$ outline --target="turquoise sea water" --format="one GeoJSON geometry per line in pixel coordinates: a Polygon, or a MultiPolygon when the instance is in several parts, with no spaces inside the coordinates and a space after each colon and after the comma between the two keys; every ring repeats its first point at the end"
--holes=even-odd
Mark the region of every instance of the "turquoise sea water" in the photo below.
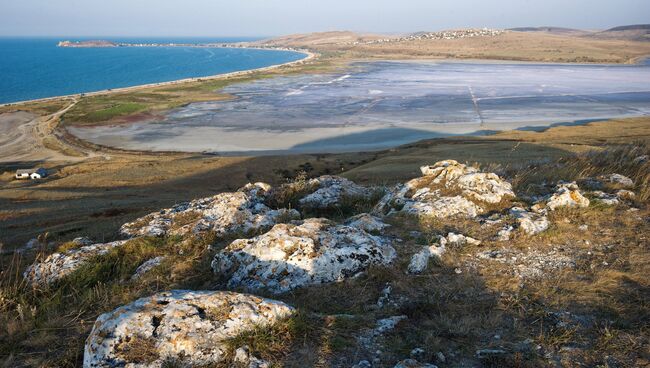
{"type": "MultiPolygon", "coordinates": [[[[0,103],[4,103],[124,87],[247,70],[284,63],[301,59],[304,55],[296,52],[248,49],[172,47],[69,48],[61,48],[56,46],[60,39],[0,38],[0,103]]],[[[114,41],[134,43],[138,42],[149,43],[215,43],[244,41],[248,39],[110,39],[114,41]]]]}

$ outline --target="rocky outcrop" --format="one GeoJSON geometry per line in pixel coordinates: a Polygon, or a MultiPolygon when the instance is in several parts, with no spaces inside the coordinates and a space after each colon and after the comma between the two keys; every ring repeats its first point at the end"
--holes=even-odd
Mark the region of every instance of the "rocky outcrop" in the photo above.
{"type": "Polygon", "coordinates": [[[268,325],[289,316],[294,312],[293,308],[281,302],[244,294],[219,291],[197,291],[175,290],[139,299],[108,313],[102,314],[97,320],[86,342],[84,354],[84,368],[107,367],[161,367],[165,364],[173,362],[179,366],[204,366],[223,362],[227,348],[226,341],[258,326],[268,325]]]}
{"type": "MultiPolygon", "coordinates": [[[[546,216],[538,213],[530,212],[520,207],[514,207],[510,209],[510,213],[516,220],[518,224],[520,229],[525,233],[529,235],[534,235],[542,232],[548,229],[550,222],[546,216]]],[[[506,241],[509,237],[509,233],[506,239],[506,241]]]]}
{"type": "Polygon", "coordinates": [[[301,224],[279,224],[265,234],[249,239],[240,239],[235,241],[215,256],[212,265],[214,272],[228,278],[228,287],[252,290],[266,289],[274,293],[285,292],[305,285],[339,281],[357,274],[373,264],[389,264],[396,255],[395,251],[385,238],[371,235],[362,230],[350,226],[336,225],[328,220],[320,218],[306,219],[301,224]]]}
{"type": "Polygon", "coordinates": [[[565,207],[576,207],[581,208],[588,207],[590,203],[588,199],[584,197],[580,191],[578,185],[574,182],[569,183],[561,183],[557,185],[555,191],[545,202],[545,208],[552,211],[558,208],[565,207]]]}
{"type": "Polygon", "coordinates": [[[305,208],[312,209],[318,209],[322,210],[340,207],[345,201],[352,200],[366,199],[370,197],[372,193],[370,189],[360,186],[349,180],[341,177],[327,175],[312,179],[308,183],[309,186],[317,189],[315,191],[307,195],[299,200],[300,205],[305,208]]]}
{"type": "Polygon", "coordinates": [[[214,232],[218,236],[226,236],[241,233],[258,232],[269,228],[279,221],[285,221],[301,217],[297,211],[285,209],[273,210],[266,206],[263,202],[270,189],[269,184],[259,183],[247,185],[236,192],[221,193],[211,197],[194,200],[190,202],[177,205],[171,208],[152,213],[131,223],[124,224],[119,232],[126,236],[151,236],[182,235],[190,233],[214,232]]]}
{"type": "Polygon", "coordinates": [[[431,216],[439,218],[460,217],[473,218],[484,212],[483,205],[500,203],[505,199],[515,197],[511,184],[504,180],[494,173],[481,173],[478,169],[461,164],[453,160],[439,161],[435,165],[421,167],[422,177],[414,179],[403,185],[399,185],[380,200],[372,213],[379,214],[401,211],[418,216],[431,216]]]}
{"type": "Polygon", "coordinates": [[[106,254],[112,249],[122,245],[127,241],[115,241],[115,242],[95,244],[91,245],[83,246],[79,248],[70,250],[64,253],[54,253],[48,256],[45,260],[36,262],[27,268],[23,275],[27,282],[34,287],[47,285],[57,281],[70,274],[86,264],[95,257],[106,254]]]}

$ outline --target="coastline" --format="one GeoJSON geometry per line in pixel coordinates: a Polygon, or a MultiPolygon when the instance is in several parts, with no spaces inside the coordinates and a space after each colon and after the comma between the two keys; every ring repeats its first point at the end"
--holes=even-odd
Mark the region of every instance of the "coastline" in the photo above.
{"type": "Polygon", "coordinates": [[[258,68],[239,71],[198,77],[180,79],[164,82],[151,83],[132,86],[109,89],[48,97],[36,99],[18,101],[0,104],[0,107],[18,106],[31,103],[36,103],[53,101],[74,98],[81,96],[95,96],[115,94],[119,93],[136,91],[149,88],[175,85],[194,82],[209,80],[227,79],[251,74],[259,72],[263,72],[289,66],[298,65],[317,59],[319,54],[306,49],[272,48],[250,47],[245,47],[245,49],[260,49],[274,51],[289,51],[303,54],[306,56],[299,60],[258,68]]]}

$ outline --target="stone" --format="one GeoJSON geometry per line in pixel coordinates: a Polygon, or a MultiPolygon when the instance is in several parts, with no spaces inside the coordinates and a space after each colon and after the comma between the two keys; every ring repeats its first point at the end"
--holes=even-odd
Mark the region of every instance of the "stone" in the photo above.
{"type": "Polygon", "coordinates": [[[163,262],[166,257],[162,256],[158,256],[158,257],[153,258],[146,261],[139,266],[131,278],[132,280],[136,280],[140,278],[149,271],[154,268],[158,266],[163,262]]]}
{"type": "Polygon", "coordinates": [[[403,207],[402,212],[412,214],[421,217],[428,217],[432,216],[438,218],[449,218],[453,217],[474,218],[484,211],[483,209],[472,202],[460,196],[453,197],[441,197],[434,201],[408,201],[403,207]]]}
{"type": "Polygon", "coordinates": [[[64,277],[70,274],[89,262],[94,257],[106,254],[112,249],[123,245],[127,241],[115,241],[115,242],[95,244],[85,246],[62,253],[54,253],[48,256],[45,260],[36,262],[28,267],[23,274],[26,281],[34,287],[44,286],[60,280],[64,277]]]}
{"type": "Polygon", "coordinates": [[[650,155],[643,155],[636,157],[632,162],[634,163],[632,164],[640,165],[650,161],[650,155]]]}
{"type": "Polygon", "coordinates": [[[589,206],[589,200],[582,195],[577,184],[573,182],[571,183],[561,183],[557,185],[554,193],[546,200],[546,208],[552,211],[558,208],[565,207],[574,207],[583,208],[589,206]]]}
{"type": "Polygon", "coordinates": [[[345,225],[359,229],[363,230],[370,233],[376,233],[380,232],[386,228],[390,226],[390,225],[383,222],[379,217],[366,213],[361,214],[357,215],[350,218],[345,221],[345,225]]]}
{"type": "Polygon", "coordinates": [[[625,200],[630,201],[635,199],[636,195],[634,192],[629,190],[621,189],[616,192],[615,195],[619,200],[625,200]]]}
{"type": "Polygon", "coordinates": [[[634,181],[630,178],[620,174],[614,173],[613,174],[600,176],[599,175],[598,179],[604,182],[605,182],[618,185],[626,188],[633,187],[634,185],[634,181]]]}
{"type": "Polygon", "coordinates": [[[313,218],[294,224],[278,224],[265,234],[249,239],[237,239],[216,255],[212,263],[213,272],[228,278],[228,287],[255,290],[265,289],[275,293],[282,293],[306,285],[340,281],[358,274],[371,265],[387,265],[397,256],[395,250],[385,238],[371,235],[364,231],[350,226],[337,225],[327,219],[313,218]]]}
{"type": "Polygon", "coordinates": [[[397,363],[394,367],[395,368],[438,368],[435,365],[426,363],[421,363],[414,359],[407,359],[397,363]]]}
{"type": "Polygon", "coordinates": [[[363,361],[360,361],[355,365],[351,368],[371,368],[372,366],[372,364],[367,360],[361,360],[363,361]]]}
{"type": "Polygon", "coordinates": [[[512,226],[506,225],[498,231],[497,236],[497,240],[502,242],[510,240],[513,230],[514,232],[514,227],[512,226]]]}
{"type": "Polygon", "coordinates": [[[227,348],[227,340],[260,326],[265,326],[291,316],[295,310],[284,303],[251,295],[220,291],[201,291],[173,290],[140,299],[99,316],[86,342],[84,353],[84,368],[107,367],[127,367],[140,368],[161,367],[168,362],[174,362],[182,366],[203,366],[212,365],[225,361],[227,348]],[[129,350],[133,348],[137,349],[137,355],[129,350]]]}
{"type": "Polygon", "coordinates": [[[481,244],[481,241],[464,235],[449,232],[446,237],[441,237],[439,241],[442,248],[447,246],[454,247],[459,247],[463,246],[467,244],[477,246],[481,244]]]}
{"type": "Polygon", "coordinates": [[[304,197],[299,200],[300,205],[306,208],[323,210],[340,207],[345,200],[359,200],[368,199],[372,193],[370,189],[360,186],[349,180],[341,177],[325,175],[311,180],[308,183],[309,186],[317,188],[314,192],[304,197]]]}
{"type": "Polygon", "coordinates": [[[195,234],[207,232],[214,232],[219,237],[240,233],[258,232],[269,229],[277,222],[300,218],[300,214],[295,210],[283,209],[273,210],[266,206],[263,202],[270,189],[270,185],[263,183],[248,184],[236,192],[227,192],[177,205],[171,208],[152,213],[135,221],[123,225],[120,230],[121,234],[128,237],[137,236],[157,236],[195,234]]]}
{"type": "Polygon", "coordinates": [[[520,229],[525,233],[529,235],[535,235],[544,231],[547,230],[550,225],[550,222],[546,216],[532,212],[527,211],[523,208],[519,207],[512,207],[509,212],[515,218],[518,223],[520,229]]]}
{"type": "Polygon", "coordinates": [[[603,192],[604,191],[595,191],[591,193],[599,202],[606,205],[613,206],[620,204],[620,202],[617,196],[603,192]]]}
{"type": "Polygon", "coordinates": [[[252,355],[248,346],[244,346],[235,350],[235,356],[233,362],[236,366],[244,368],[269,368],[270,364],[267,362],[252,355]]]}

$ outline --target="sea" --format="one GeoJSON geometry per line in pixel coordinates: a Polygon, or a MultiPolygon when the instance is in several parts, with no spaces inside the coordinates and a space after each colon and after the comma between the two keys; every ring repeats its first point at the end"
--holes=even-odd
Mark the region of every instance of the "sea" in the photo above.
{"type": "MultiPolygon", "coordinates": [[[[53,38],[0,38],[0,103],[6,103],[65,95],[82,93],[190,78],[202,77],[265,67],[298,60],[304,57],[302,53],[287,51],[229,48],[161,47],[70,48],[56,47],[60,40],[84,41],[79,38],[53,38]]],[[[93,38],[126,43],[153,43],[166,44],[171,43],[194,44],[239,42],[256,40],[253,38],[93,38]]]]}

